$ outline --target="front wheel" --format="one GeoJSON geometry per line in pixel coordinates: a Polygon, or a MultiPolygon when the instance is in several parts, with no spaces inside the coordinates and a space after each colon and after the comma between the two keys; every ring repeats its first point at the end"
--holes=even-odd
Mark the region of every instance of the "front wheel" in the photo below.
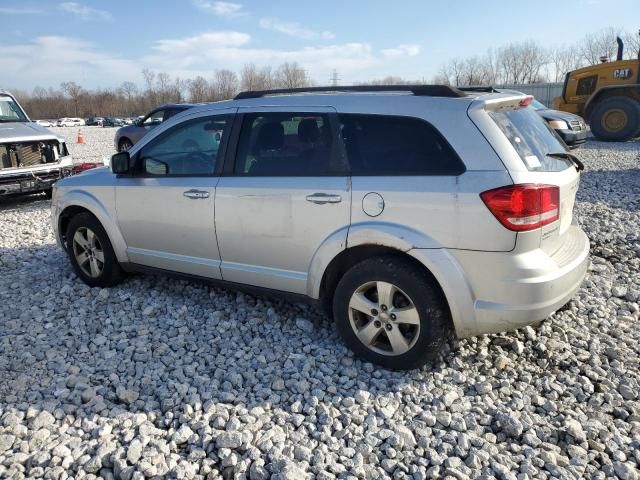
{"type": "Polygon", "coordinates": [[[69,222],[66,234],[67,251],[73,268],[78,276],[90,287],[105,287],[112,286],[120,282],[123,276],[111,244],[106,232],[98,220],[92,215],[88,213],[82,213],[73,217],[69,222]]]}
{"type": "Polygon", "coordinates": [[[358,355],[364,359],[390,369],[411,369],[420,367],[437,356],[442,350],[451,330],[451,321],[448,307],[438,286],[430,275],[408,260],[394,257],[378,257],[363,261],[350,269],[339,282],[334,295],[333,303],[336,326],[345,343],[358,355]]]}

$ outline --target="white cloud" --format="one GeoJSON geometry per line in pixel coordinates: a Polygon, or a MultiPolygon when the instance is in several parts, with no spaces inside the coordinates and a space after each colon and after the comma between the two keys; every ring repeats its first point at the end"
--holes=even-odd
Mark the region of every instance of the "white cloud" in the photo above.
{"type": "Polygon", "coordinates": [[[420,52],[418,47],[405,45],[394,49],[375,51],[367,42],[357,42],[327,45],[319,45],[287,49],[278,49],[257,47],[252,44],[251,36],[245,33],[228,31],[226,32],[211,32],[180,39],[162,40],[155,43],[152,54],[142,58],[140,62],[148,68],[158,71],[167,71],[168,65],[172,69],[171,74],[186,77],[196,75],[208,76],[215,69],[226,68],[238,71],[247,63],[253,63],[259,66],[275,66],[284,62],[298,62],[312,77],[321,83],[328,81],[330,73],[333,69],[337,69],[343,79],[370,77],[372,69],[386,67],[393,68],[394,62],[400,62],[420,52]],[[398,50],[390,57],[387,50],[398,50]]]}
{"type": "Polygon", "coordinates": [[[120,58],[100,51],[91,43],[72,38],[56,36],[45,36],[36,38],[29,43],[20,45],[0,45],[0,64],[4,65],[0,73],[0,84],[17,87],[31,88],[37,85],[57,87],[61,82],[72,80],[90,88],[98,86],[113,86],[123,81],[139,77],[141,67],[137,62],[120,58]]]}
{"type": "Polygon", "coordinates": [[[12,7],[0,7],[0,14],[9,15],[27,15],[40,14],[44,11],[39,9],[34,8],[12,7]]]}
{"type": "Polygon", "coordinates": [[[297,62],[320,84],[327,83],[332,70],[336,69],[344,83],[387,75],[399,69],[419,51],[418,46],[405,46],[375,51],[368,42],[357,42],[284,49],[266,48],[254,45],[250,34],[236,31],[213,31],[187,37],[157,40],[148,55],[126,59],[108,52],[102,46],[74,38],[55,36],[44,36],[19,45],[0,44],[0,84],[10,87],[32,88],[37,85],[57,87],[61,82],[72,80],[88,88],[115,86],[126,80],[141,81],[140,71],[145,68],[183,78],[192,78],[197,75],[208,77],[217,69],[229,69],[239,72],[246,63],[275,67],[284,62],[297,62]]]}
{"type": "Polygon", "coordinates": [[[395,48],[383,49],[381,52],[384,57],[389,58],[396,58],[408,56],[413,57],[417,56],[420,52],[420,47],[417,45],[410,44],[412,45],[401,45],[395,48]]]}
{"type": "Polygon", "coordinates": [[[230,18],[247,15],[243,10],[243,5],[238,3],[222,1],[193,0],[194,5],[199,8],[219,16],[230,18]]]}
{"type": "Polygon", "coordinates": [[[64,2],[58,5],[58,9],[70,13],[83,20],[112,20],[112,14],[104,10],[97,9],[80,4],[76,2],[64,2]]]}
{"type": "Polygon", "coordinates": [[[260,27],[264,29],[276,31],[288,35],[304,39],[332,39],[336,37],[331,31],[324,31],[318,32],[308,28],[297,22],[289,22],[276,18],[270,17],[268,18],[262,18],[259,23],[260,27]]]}

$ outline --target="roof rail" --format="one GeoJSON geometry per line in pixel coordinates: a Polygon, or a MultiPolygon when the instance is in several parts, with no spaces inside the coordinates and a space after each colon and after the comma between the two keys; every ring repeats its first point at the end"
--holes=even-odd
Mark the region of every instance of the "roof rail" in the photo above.
{"type": "Polygon", "coordinates": [[[456,87],[460,90],[464,92],[478,92],[495,93],[498,91],[492,86],[468,86],[464,87],[456,87]]]}
{"type": "Polygon", "coordinates": [[[259,98],[264,96],[303,93],[320,93],[343,92],[410,92],[417,96],[452,97],[465,97],[466,95],[457,88],[445,85],[357,85],[353,86],[335,86],[311,87],[248,91],[241,92],[235,96],[235,100],[254,98],[259,98]]]}

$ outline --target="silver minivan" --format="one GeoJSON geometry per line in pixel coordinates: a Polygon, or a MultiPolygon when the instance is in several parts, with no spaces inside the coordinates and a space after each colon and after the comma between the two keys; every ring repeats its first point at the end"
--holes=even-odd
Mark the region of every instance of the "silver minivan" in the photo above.
{"type": "Polygon", "coordinates": [[[87,285],[106,287],[120,282],[127,271],[165,272],[218,282],[237,288],[284,292],[316,301],[332,316],[345,343],[364,359],[391,368],[415,368],[425,363],[440,351],[452,331],[458,338],[514,329],[543,319],[569,301],[582,282],[588,263],[589,241],[572,216],[581,165],[530,106],[532,96],[461,91],[448,86],[425,86],[335,87],[240,93],[234,100],[201,105],[177,115],[148,134],[129,151],[113,155],[110,168],[97,169],[57,182],[52,204],[53,224],[59,244],[67,251],[75,272],[87,285]]]}

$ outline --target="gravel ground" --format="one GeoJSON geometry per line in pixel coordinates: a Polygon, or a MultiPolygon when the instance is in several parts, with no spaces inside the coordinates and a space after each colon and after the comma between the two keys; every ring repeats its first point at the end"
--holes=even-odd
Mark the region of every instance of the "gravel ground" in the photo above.
{"type": "Polygon", "coordinates": [[[108,163],[108,159],[115,153],[114,138],[115,132],[118,128],[90,126],[85,126],[81,127],[53,127],[49,129],[55,134],[63,137],[74,159],[74,163],[91,162],[97,162],[108,163]],[[79,129],[82,133],[84,138],[84,144],[77,143],[79,129]]]}
{"type": "MultiPolygon", "coordinates": [[[[586,163],[576,213],[592,241],[592,261],[587,279],[574,300],[539,327],[461,341],[437,365],[412,372],[388,372],[354,358],[339,340],[330,323],[311,307],[250,296],[165,277],[135,276],[116,289],[88,289],[75,277],[63,252],[54,245],[47,202],[34,197],[0,203],[0,478],[142,478],[146,477],[267,479],[394,478],[605,478],[638,479],[640,463],[640,228],[640,150],[637,144],[606,144],[591,142],[576,152],[586,163]]],[[[97,158],[111,154],[113,130],[83,128],[87,145],[70,144],[74,154],[97,158]]]]}

